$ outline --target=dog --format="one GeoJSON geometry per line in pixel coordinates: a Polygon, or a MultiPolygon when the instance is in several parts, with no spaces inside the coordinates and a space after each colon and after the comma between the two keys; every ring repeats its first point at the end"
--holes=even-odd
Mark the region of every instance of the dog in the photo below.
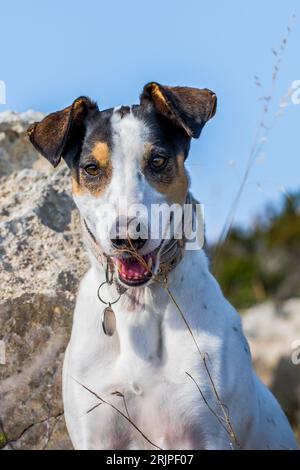
{"type": "Polygon", "coordinates": [[[287,419],[275,398],[254,373],[248,342],[243,333],[239,316],[223,295],[217,282],[210,272],[208,258],[203,248],[187,250],[187,233],[176,239],[171,216],[161,223],[161,233],[158,237],[149,236],[149,229],[157,220],[148,222],[119,209],[119,198],[124,197],[128,206],[141,205],[148,210],[154,205],[183,207],[193,200],[189,190],[190,180],[185,165],[192,138],[198,138],[204,126],[216,113],[217,96],[208,89],[164,86],[154,81],[145,85],[138,105],[118,107],[100,111],[97,104],[85,96],[76,99],[71,106],[49,115],[28,129],[28,135],[34,147],[56,168],[62,157],[70,169],[73,196],[81,216],[84,240],[90,257],[91,267],[82,279],[77,299],[71,336],[65,355],[63,369],[63,399],[66,424],[75,449],[297,449],[297,444],[287,419]],[[170,236],[164,237],[168,227],[170,236]],[[136,229],[130,231],[132,222],[136,229]]]}

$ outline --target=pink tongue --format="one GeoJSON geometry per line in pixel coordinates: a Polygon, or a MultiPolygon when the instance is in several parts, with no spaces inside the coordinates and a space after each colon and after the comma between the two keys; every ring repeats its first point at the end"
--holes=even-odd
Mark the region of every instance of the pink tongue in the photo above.
{"type": "Polygon", "coordinates": [[[148,272],[148,271],[145,266],[138,261],[139,260],[131,259],[125,259],[121,260],[121,266],[120,273],[122,277],[130,279],[137,278],[143,278],[148,272]]]}

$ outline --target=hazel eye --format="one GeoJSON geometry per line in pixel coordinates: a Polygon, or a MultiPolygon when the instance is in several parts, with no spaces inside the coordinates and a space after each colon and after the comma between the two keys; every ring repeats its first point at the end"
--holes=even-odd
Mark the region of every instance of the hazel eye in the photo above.
{"type": "Polygon", "coordinates": [[[84,171],[89,175],[92,176],[98,176],[100,172],[100,171],[99,167],[95,164],[89,164],[84,167],[84,171]]]}
{"type": "Polygon", "coordinates": [[[166,156],[155,154],[157,155],[153,155],[150,161],[150,165],[152,169],[157,170],[162,170],[166,165],[168,161],[168,159],[166,156]]]}

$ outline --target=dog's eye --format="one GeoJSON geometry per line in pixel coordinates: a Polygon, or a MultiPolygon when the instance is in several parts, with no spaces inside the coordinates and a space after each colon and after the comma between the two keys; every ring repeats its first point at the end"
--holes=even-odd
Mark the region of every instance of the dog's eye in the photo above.
{"type": "Polygon", "coordinates": [[[165,156],[156,154],[152,156],[150,161],[150,165],[153,170],[162,170],[166,165],[168,161],[168,158],[165,156]]]}
{"type": "Polygon", "coordinates": [[[95,164],[89,164],[84,167],[84,171],[89,175],[92,176],[98,176],[100,172],[100,171],[99,167],[95,164]]]}

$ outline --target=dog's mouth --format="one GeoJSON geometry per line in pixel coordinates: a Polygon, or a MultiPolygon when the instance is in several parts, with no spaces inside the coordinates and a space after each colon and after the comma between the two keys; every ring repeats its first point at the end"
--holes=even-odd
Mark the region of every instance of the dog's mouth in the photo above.
{"type": "Polygon", "coordinates": [[[153,252],[145,255],[140,255],[137,257],[129,255],[115,256],[113,257],[113,261],[118,273],[119,280],[124,284],[128,286],[141,286],[147,283],[152,277],[155,271],[156,266],[157,262],[157,252],[153,252]]]}

